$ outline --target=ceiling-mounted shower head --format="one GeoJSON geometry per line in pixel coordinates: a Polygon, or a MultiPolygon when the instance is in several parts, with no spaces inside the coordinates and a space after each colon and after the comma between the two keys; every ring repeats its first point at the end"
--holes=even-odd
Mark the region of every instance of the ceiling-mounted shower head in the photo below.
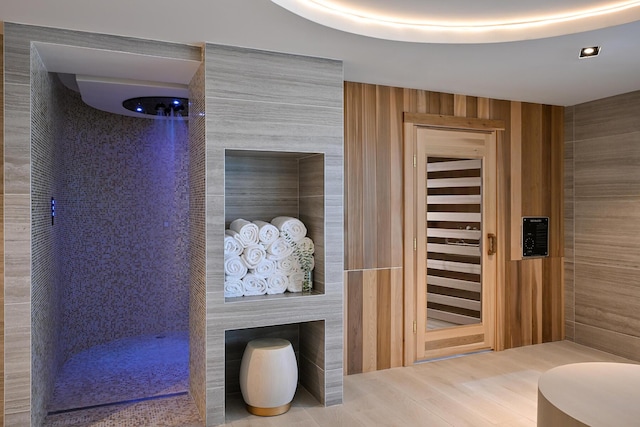
{"type": "Polygon", "coordinates": [[[142,115],[146,115],[156,117],[179,117],[188,118],[188,99],[176,97],[139,97],[125,100],[122,104],[124,108],[142,115]]]}

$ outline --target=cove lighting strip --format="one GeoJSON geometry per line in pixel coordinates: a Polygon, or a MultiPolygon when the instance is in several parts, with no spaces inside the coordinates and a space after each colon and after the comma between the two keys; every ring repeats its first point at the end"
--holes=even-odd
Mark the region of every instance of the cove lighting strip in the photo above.
{"type": "Polygon", "coordinates": [[[335,29],[372,37],[399,41],[441,43],[480,43],[513,41],[555,36],[603,28],[635,21],[640,19],[640,1],[628,1],[611,3],[598,7],[576,10],[568,13],[545,16],[526,17],[516,20],[500,20],[469,22],[430,21],[421,19],[410,20],[381,15],[345,7],[337,3],[323,0],[270,0],[274,3],[304,18],[335,29]]]}

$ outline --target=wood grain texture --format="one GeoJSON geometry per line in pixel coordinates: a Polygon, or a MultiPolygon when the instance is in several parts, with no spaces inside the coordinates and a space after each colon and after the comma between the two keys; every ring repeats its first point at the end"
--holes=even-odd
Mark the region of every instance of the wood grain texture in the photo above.
{"type": "Polygon", "coordinates": [[[464,95],[454,95],[454,113],[453,115],[457,117],[467,117],[467,97],[464,95]]]}
{"type": "Polygon", "coordinates": [[[522,167],[522,107],[520,102],[511,102],[510,119],[511,134],[509,147],[510,171],[509,177],[510,189],[510,233],[511,237],[510,246],[511,249],[510,254],[510,260],[522,260],[520,220],[522,216],[522,175],[521,171],[522,167]]]}
{"type": "Polygon", "coordinates": [[[391,318],[392,304],[391,273],[390,269],[377,270],[377,338],[377,361],[376,370],[391,368],[391,329],[392,323],[391,318]]]}
{"type": "Polygon", "coordinates": [[[347,374],[363,373],[363,272],[360,271],[347,272],[347,278],[345,283],[347,299],[347,317],[345,318],[346,328],[346,346],[348,356],[346,362],[346,367],[347,374]]]}
{"type": "Polygon", "coordinates": [[[364,141],[361,126],[363,112],[361,106],[363,95],[362,84],[345,82],[345,135],[344,139],[345,151],[344,156],[345,170],[344,174],[345,178],[345,270],[354,270],[363,268],[364,263],[363,256],[364,247],[363,242],[363,223],[362,219],[363,211],[363,163],[362,154],[364,141]]]}
{"type": "Polygon", "coordinates": [[[402,269],[388,269],[367,270],[346,272],[346,296],[347,300],[346,319],[346,334],[345,346],[347,354],[347,361],[345,369],[347,374],[367,372],[393,367],[402,366],[402,317],[403,313],[402,286],[402,269]]]}
{"type": "Polygon", "coordinates": [[[377,105],[376,99],[377,95],[375,86],[367,85],[363,89],[363,97],[362,101],[363,115],[363,120],[362,124],[363,132],[363,186],[362,190],[363,202],[362,219],[364,232],[363,233],[363,264],[362,268],[373,268],[377,267],[377,235],[378,231],[377,224],[377,214],[378,210],[377,201],[378,195],[377,190],[377,119],[376,115],[377,105]]]}
{"type": "MultiPolygon", "coordinates": [[[[412,242],[402,241],[403,222],[412,220],[402,208],[402,192],[412,191],[403,167],[402,116],[411,117],[411,113],[426,113],[434,116],[429,125],[445,125],[440,115],[466,114],[457,118],[459,127],[478,129],[478,119],[490,120],[494,129],[501,129],[498,146],[498,224],[499,262],[497,274],[499,281],[498,294],[504,300],[495,310],[509,326],[495,337],[497,348],[507,348],[544,341],[549,336],[557,340],[558,323],[565,323],[556,317],[558,310],[556,297],[543,294],[543,289],[556,296],[559,282],[562,290],[561,270],[555,258],[560,258],[564,251],[562,191],[563,173],[562,156],[564,125],[562,115],[564,108],[418,90],[344,82],[345,112],[345,268],[350,275],[354,270],[402,267],[403,256],[412,250],[412,242]],[[517,256],[520,252],[520,219],[525,210],[549,215],[554,228],[552,245],[554,261],[523,269],[517,256]],[[376,226],[376,244],[384,246],[376,248],[375,263],[366,263],[373,259],[373,254],[366,256],[364,234],[376,226]],[[371,123],[376,123],[375,146],[368,144],[363,133],[371,123]],[[533,301],[532,282],[539,286],[553,279],[551,288],[542,287],[533,301]],[[365,146],[376,149],[374,164],[371,153],[365,153],[365,146]],[[365,214],[365,206],[375,209],[375,215],[365,214]],[[375,103],[375,108],[364,107],[365,101],[375,103]],[[371,193],[372,184],[376,191],[374,204],[371,193]],[[532,146],[523,147],[524,141],[532,141],[532,146]],[[375,184],[365,180],[374,175],[375,184]],[[366,194],[370,194],[368,205],[364,202],[366,194]]],[[[411,319],[405,310],[402,326],[396,321],[390,332],[391,336],[400,336],[409,341],[413,339],[411,319]]],[[[362,358],[360,354],[347,351],[347,360],[362,358]]],[[[412,282],[404,270],[405,279],[403,289],[412,282]]],[[[408,354],[400,356],[407,362],[408,354]]]]}
{"type": "Polygon", "coordinates": [[[420,114],[412,112],[405,112],[403,121],[421,125],[426,125],[432,127],[437,127],[478,130],[503,130],[506,124],[500,120],[482,119],[465,117],[455,118],[441,114],[420,114]]]}
{"type": "Polygon", "coordinates": [[[244,402],[239,398],[229,403],[227,426],[275,426],[283,427],[310,426],[367,426],[384,425],[421,426],[536,427],[538,381],[541,374],[557,366],[583,362],[607,362],[630,363],[630,360],[569,342],[563,341],[496,352],[477,354],[459,358],[450,358],[400,369],[383,370],[344,378],[344,405],[324,409],[313,403],[313,398],[303,390],[299,389],[289,412],[275,418],[250,416],[244,407],[244,402]]]}
{"type": "Polygon", "coordinates": [[[370,372],[377,370],[377,359],[378,317],[378,281],[377,283],[378,274],[378,270],[363,270],[362,303],[363,346],[362,350],[363,372],[370,372]]]}

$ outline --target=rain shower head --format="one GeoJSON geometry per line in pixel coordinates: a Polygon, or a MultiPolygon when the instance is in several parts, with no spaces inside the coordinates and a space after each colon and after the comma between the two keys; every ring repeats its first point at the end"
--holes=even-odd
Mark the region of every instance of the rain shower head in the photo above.
{"type": "Polygon", "coordinates": [[[139,97],[125,100],[122,104],[124,108],[137,113],[157,117],[179,117],[188,118],[188,99],[176,97],[139,97]]]}

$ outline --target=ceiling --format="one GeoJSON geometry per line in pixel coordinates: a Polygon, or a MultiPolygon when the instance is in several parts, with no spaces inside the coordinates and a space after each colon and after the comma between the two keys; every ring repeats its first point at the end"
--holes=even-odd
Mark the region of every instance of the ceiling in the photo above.
{"type": "Polygon", "coordinates": [[[558,105],[572,105],[640,89],[640,56],[635,51],[640,35],[640,5],[602,15],[575,12],[609,7],[618,1],[584,0],[541,0],[526,2],[491,0],[393,0],[320,0],[334,8],[340,8],[356,16],[326,17],[327,10],[314,17],[302,12],[297,0],[193,0],[186,2],[163,0],[146,1],[114,0],[99,2],[68,0],[1,0],[0,20],[4,21],[193,44],[208,42],[344,60],[344,80],[558,105]],[[579,48],[596,45],[603,47],[597,58],[578,59],[579,48]],[[405,41],[409,32],[420,35],[422,42],[405,41]],[[370,32],[376,25],[387,28],[382,33],[370,32]],[[324,24],[319,24],[294,13],[288,9],[324,24]],[[384,22],[366,22],[367,17],[384,22]],[[554,20],[542,26],[539,20],[554,20]],[[484,27],[492,26],[493,32],[485,31],[484,27]]]}

